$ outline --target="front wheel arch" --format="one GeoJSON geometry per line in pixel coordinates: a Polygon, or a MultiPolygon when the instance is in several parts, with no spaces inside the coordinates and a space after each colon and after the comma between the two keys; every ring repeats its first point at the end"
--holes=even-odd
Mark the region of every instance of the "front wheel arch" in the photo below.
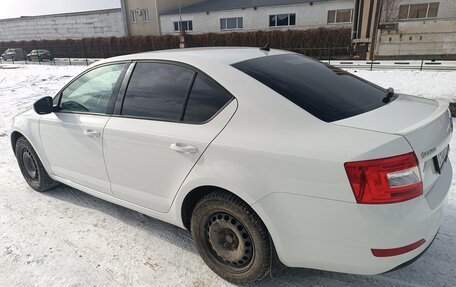
{"type": "Polygon", "coordinates": [[[16,146],[17,140],[21,137],[23,137],[27,139],[28,140],[24,135],[17,131],[13,131],[10,137],[10,139],[11,143],[14,154],[16,155],[16,146]]]}

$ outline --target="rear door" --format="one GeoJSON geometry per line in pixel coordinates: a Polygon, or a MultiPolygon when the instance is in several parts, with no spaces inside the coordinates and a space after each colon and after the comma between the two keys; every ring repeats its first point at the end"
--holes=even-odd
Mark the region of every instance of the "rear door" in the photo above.
{"type": "Polygon", "coordinates": [[[169,63],[142,62],[136,64],[124,96],[123,105],[117,107],[117,114],[110,119],[104,130],[104,149],[107,168],[114,196],[146,208],[160,212],[167,212],[181,184],[213,139],[222,131],[233,115],[237,107],[237,103],[230,94],[207,76],[188,67],[169,63]]]}

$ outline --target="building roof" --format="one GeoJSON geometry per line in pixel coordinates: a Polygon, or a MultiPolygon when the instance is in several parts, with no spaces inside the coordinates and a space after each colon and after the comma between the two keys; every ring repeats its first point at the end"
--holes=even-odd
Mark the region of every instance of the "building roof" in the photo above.
{"type": "Polygon", "coordinates": [[[34,19],[48,17],[61,17],[74,16],[87,15],[105,13],[121,12],[121,8],[109,8],[111,9],[91,10],[87,11],[71,12],[64,13],[50,14],[43,15],[27,16],[23,16],[12,18],[8,18],[0,19],[0,21],[12,21],[28,19],[34,19]]]}
{"type": "MultiPolygon", "coordinates": [[[[225,10],[231,10],[256,7],[277,6],[286,5],[301,4],[317,2],[321,2],[332,1],[330,0],[205,0],[205,1],[192,5],[182,8],[182,13],[184,14],[206,12],[218,11],[225,10]]],[[[179,9],[162,14],[165,15],[172,15],[179,14],[179,9]]]]}

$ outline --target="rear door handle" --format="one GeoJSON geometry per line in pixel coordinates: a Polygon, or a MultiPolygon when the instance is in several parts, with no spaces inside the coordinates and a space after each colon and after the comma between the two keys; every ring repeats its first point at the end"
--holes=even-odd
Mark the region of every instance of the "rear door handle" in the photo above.
{"type": "Polygon", "coordinates": [[[170,145],[170,149],[177,152],[182,153],[195,153],[199,150],[198,149],[197,147],[182,143],[175,143],[170,145]]]}
{"type": "Polygon", "coordinates": [[[101,136],[101,132],[96,130],[88,129],[89,130],[84,130],[83,133],[85,136],[92,137],[99,137],[101,136]]]}

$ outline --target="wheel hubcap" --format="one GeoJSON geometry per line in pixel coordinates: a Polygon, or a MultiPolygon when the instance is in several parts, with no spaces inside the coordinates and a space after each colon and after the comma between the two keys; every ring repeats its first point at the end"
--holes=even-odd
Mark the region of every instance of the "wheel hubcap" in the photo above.
{"type": "Polygon", "coordinates": [[[28,149],[24,150],[22,158],[23,162],[23,165],[26,172],[32,179],[36,178],[37,174],[37,169],[35,161],[32,155],[28,149]]]}
{"type": "Polygon", "coordinates": [[[237,269],[246,267],[251,263],[253,254],[253,248],[251,238],[249,234],[242,224],[232,216],[226,213],[215,213],[209,220],[207,224],[207,235],[209,243],[211,246],[214,254],[218,261],[229,266],[234,267],[237,269]]]}

